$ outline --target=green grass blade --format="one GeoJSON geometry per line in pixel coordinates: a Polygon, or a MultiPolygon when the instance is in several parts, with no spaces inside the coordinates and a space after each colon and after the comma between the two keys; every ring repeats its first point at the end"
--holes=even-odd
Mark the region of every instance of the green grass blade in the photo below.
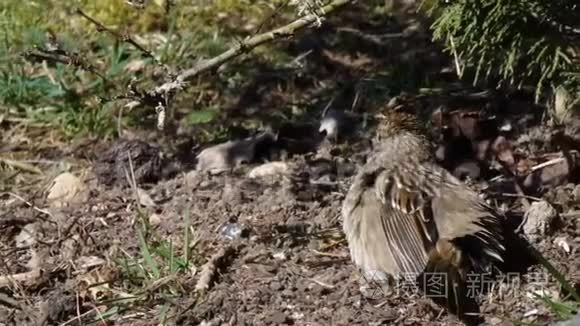
{"type": "Polygon", "coordinates": [[[145,264],[148,268],[151,273],[152,273],[153,279],[159,279],[160,277],[160,273],[159,268],[152,255],[148,245],[142,231],[139,228],[138,233],[140,244],[141,251],[145,264]]]}
{"type": "Polygon", "coordinates": [[[190,267],[189,266],[190,250],[190,244],[191,238],[190,240],[191,235],[190,232],[191,218],[189,208],[187,206],[184,215],[185,220],[184,233],[184,243],[183,254],[183,258],[186,264],[186,268],[190,267]]]}

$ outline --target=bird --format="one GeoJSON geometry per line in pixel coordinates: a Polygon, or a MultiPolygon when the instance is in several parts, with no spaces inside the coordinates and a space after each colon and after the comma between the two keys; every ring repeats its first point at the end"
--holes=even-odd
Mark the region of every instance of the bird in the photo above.
{"type": "Polygon", "coordinates": [[[490,266],[502,264],[505,258],[506,246],[503,216],[490,206],[474,191],[436,163],[430,138],[426,129],[414,115],[401,111],[389,110],[383,114],[375,136],[372,152],[355,176],[342,203],[343,230],[347,240],[352,262],[364,273],[380,272],[388,274],[391,280],[401,279],[413,274],[422,291],[427,292],[431,275],[445,275],[445,298],[432,299],[444,305],[467,324],[477,324],[481,321],[475,301],[466,288],[468,273],[490,271],[490,266]]]}

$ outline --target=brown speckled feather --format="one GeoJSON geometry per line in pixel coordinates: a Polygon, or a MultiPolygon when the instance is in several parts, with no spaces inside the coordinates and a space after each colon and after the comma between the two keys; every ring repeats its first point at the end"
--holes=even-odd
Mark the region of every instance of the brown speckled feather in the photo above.
{"type": "Polygon", "coordinates": [[[416,275],[424,271],[432,250],[439,239],[453,242],[458,239],[466,239],[465,243],[469,243],[469,249],[465,254],[474,265],[483,264],[488,261],[501,261],[503,250],[500,228],[500,218],[474,192],[445,170],[433,162],[428,142],[414,131],[403,130],[394,130],[381,139],[381,143],[365,165],[356,176],[343,204],[343,228],[348,240],[352,258],[356,265],[366,271],[380,270],[398,278],[409,272],[416,275]]]}

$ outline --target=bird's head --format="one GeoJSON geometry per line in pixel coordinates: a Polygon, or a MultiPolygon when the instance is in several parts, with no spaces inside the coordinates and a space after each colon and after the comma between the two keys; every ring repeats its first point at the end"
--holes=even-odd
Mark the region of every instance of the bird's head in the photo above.
{"type": "Polygon", "coordinates": [[[388,110],[377,116],[379,123],[377,129],[375,138],[379,142],[388,138],[404,134],[406,133],[424,137],[426,135],[426,131],[422,125],[415,116],[407,113],[395,110],[388,110]]]}

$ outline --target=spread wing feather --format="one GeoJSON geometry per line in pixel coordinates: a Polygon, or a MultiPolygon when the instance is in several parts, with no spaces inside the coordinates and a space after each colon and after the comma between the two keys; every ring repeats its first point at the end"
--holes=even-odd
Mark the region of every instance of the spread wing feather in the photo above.
{"type": "Polygon", "coordinates": [[[394,258],[395,269],[403,273],[415,274],[423,271],[428,259],[428,252],[437,240],[438,236],[431,209],[431,203],[432,197],[411,181],[402,179],[395,171],[384,171],[378,175],[375,185],[378,200],[382,203],[382,209],[380,215],[381,225],[391,252],[395,253],[394,258]]]}

